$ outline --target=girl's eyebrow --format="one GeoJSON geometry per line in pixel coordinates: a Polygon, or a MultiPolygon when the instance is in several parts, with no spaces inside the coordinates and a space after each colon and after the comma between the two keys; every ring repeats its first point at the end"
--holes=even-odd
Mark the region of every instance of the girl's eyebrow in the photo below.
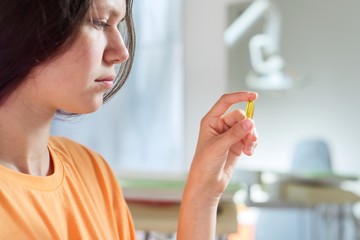
{"type": "Polygon", "coordinates": [[[125,18],[126,14],[126,10],[125,8],[121,9],[123,11],[121,11],[113,6],[105,6],[101,4],[101,5],[96,6],[99,11],[102,12],[107,12],[109,13],[111,17],[118,18],[122,20],[125,18]]]}
{"type": "Polygon", "coordinates": [[[125,11],[123,11],[124,13],[122,13],[115,9],[111,8],[110,11],[110,15],[115,18],[120,18],[121,20],[124,19],[126,14],[125,13],[125,11]]]}

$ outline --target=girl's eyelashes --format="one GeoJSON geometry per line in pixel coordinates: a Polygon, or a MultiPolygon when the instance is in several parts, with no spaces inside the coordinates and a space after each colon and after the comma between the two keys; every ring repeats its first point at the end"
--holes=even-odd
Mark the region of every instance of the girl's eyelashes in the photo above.
{"type": "Polygon", "coordinates": [[[106,20],[100,19],[92,19],[91,22],[94,27],[100,30],[104,30],[105,28],[110,26],[106,20]]]}

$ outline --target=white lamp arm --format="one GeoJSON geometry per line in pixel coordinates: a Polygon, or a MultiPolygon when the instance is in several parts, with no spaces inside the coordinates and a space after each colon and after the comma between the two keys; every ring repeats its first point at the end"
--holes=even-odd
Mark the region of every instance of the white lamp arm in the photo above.
{"type": "Polygon", "coordinates": [[[229,27],[225,30],[224,36],[224,40],[226,44],[226,45],[231,46],[235,44],[248,30],[256,21],[260,19],[269,7],[269,1],[267,0],[255,0],[229,27]]]}
{"type": "Polygon", "coordinates": [[[257,74],[268,74],[272,72],[281,70],[284,66],[284,62],[282,58],[278,55],[267,51],[273,44],[273,40],[267,35],[263,34],[259,34],[252,37],[249,43],[250,55],[250,59],[252,67],[257,74]]]}

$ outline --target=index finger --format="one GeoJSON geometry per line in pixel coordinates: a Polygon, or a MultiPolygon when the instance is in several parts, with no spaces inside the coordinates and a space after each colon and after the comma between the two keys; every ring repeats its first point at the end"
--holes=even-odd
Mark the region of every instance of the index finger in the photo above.
{"type": "Polygon", "coordinates": [[[251,100],[256,100],[258,96],[259,95],[255,92],[242,91],[240,92],[236,92],[224,94],[214,105],[207,114],[207,116],[214,117],[220,117],[233,105],[237,103],[246,101],[251,100]]]}

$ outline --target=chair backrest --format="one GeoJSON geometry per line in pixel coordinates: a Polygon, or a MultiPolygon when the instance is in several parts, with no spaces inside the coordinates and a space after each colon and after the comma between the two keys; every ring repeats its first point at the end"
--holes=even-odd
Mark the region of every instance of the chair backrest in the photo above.
{"type": "Polygon", "coordinates": [[[306,139],[299,142],[295,145],[291,167],[291,171],[302,172],[331,172],[332,170],[330,153],[329,148],[327,142],[321,139],[306,139]]]}

